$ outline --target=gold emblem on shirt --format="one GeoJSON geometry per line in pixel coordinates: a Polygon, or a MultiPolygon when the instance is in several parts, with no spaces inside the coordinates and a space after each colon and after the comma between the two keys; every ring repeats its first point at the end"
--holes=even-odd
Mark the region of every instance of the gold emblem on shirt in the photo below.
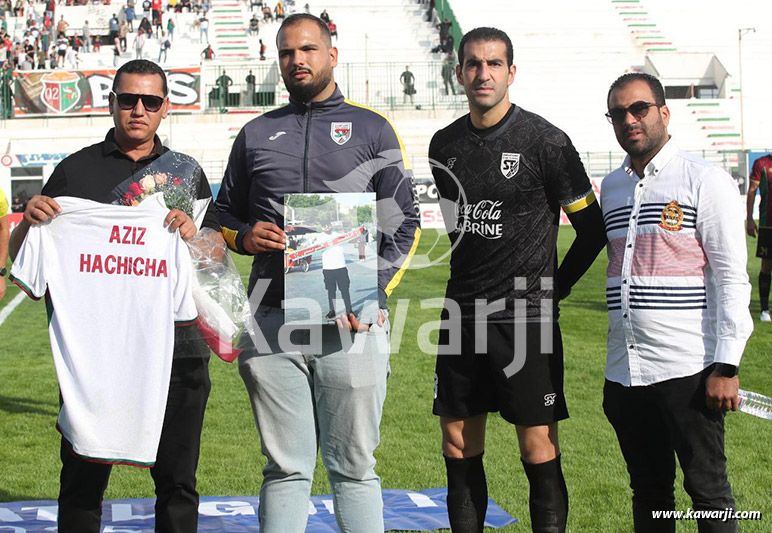
{"type": "Polygon", "coordinates": [[[658,226],[668,231],[680,231],[684,228],[680,227],[684,218],[684,214],[677,201],[673,200],[664,208],[661,214],[661,222],[658,226]]]}

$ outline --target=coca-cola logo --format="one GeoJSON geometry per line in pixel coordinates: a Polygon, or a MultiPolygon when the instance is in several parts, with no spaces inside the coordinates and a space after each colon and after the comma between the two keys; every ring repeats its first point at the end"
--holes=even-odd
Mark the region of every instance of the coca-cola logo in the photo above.
{"type": "Polygon", "coordinates": [[[503,201],[481,200],[476,203],[466,204],[456,204],[456,211],[458,224],[456,229],[463,233],[469,233],[483,237],[487,239],[497,239],[502,237],[503,223],[497,223],[501,218],[503,201]]]}

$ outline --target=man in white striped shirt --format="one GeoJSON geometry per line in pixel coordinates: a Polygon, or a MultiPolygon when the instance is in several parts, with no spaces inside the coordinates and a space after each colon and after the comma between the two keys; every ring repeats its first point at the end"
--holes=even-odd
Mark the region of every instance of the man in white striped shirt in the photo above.
{"type": "MultiPolygon", "coordinates": [[[[649,74],[627,73],[615,81],[608,92],[608,116],[620,144],[628,155],[621,166],[603,180],[602,206],[608,239],[607,297],[609,313],[609,334],[603,409],[616,432],[630,474],[633,493],[633,518],[636,532],[675,532],[674,519],[654,519],[652,511],[674,510],[675,454],[684,472],[684,486],[696,510],[723,510],[736,507],[727,477],[724,450],[724,412],[739,407],[737,370],[753,324],[749,312],[750,286],[746,270],[747,255],[738,189],[732,177],[715,165],[681,151],[667,132],[670,114],[660,82],[649,74]]],[[[699,520],[700,532],[737,532],[737,521],[699,520]]]]}

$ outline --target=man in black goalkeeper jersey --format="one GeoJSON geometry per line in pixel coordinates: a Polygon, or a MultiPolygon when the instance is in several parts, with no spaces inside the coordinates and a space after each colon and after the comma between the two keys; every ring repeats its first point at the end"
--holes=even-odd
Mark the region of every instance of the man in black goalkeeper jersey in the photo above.
{"type": "Polygon", "coordinates": [[[504,32],[491,28],[477,28],[466,34],[460,43],[456,75],[468,98],[470,113],[434,135],[429,150],[435,180],[453,248],[444,315],[447,327],[441,331],[436,369],[434,413],[440,416],[448,481],[448,512],[453,532],[482,532],[488,496],[482,459],[487,412],[497,412],[516,427],[522,461],[530,486],[530,509],[533,532],[547,533],[565,532],[569,500],[560,464],[557,422],[568,417],[563,390],[563,359],[561,337],[557,322],[557,302],[588,269],[606,242],[602,216],[580,158],[567,135],[537,115],[509,102],[508,89],[515,77],[512,43],[504,32]],[[578,233],[561,266],[557,269],[556,243],[561,206],[578,233]]]}

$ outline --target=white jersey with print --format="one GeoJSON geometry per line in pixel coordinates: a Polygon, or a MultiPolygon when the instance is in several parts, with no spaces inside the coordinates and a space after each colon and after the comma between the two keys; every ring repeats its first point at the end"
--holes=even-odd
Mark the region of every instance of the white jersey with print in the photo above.
{"type": "Polygon", "coordinates": [[[31,227],[11,271],[11,279],[35,300],[46,295],[52,351],[63,401],[57,426],[77,454],[88,460],[149,466],[155,462],[168,393],[174,343],[175,319],[178,325],[195,322],[197,315],[191,292],[192,267],[187,248],[177,232],[171,233],[162,225],[168,210],[160,201],[147,201],[136,207],[108,205],[82,199],[59,197],[61,213],[48,223],[31,227]]]}

